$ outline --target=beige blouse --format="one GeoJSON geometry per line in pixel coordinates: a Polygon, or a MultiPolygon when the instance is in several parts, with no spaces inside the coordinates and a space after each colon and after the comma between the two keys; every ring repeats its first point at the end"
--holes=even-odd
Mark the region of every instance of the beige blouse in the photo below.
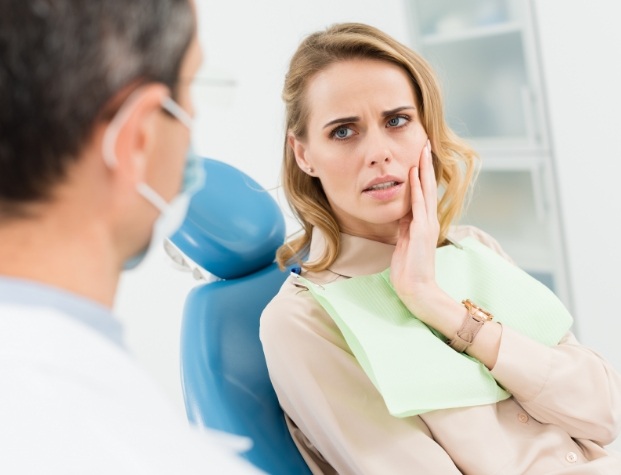
{"type": "MultiPolygon", "coordinates": [[[[357,362],[335,323],[309,293],[293,285],[295,277],[290,277],[264,312],[261,321],[261,337],[271,378],[295,442],[314,474],[471,474],[475,475],[576,474],[621,474],[621,457],[602,448],[616,438],[621,426],[621,375],[596,353],[580,345],[569,332],[556,347],[546,347],[504,327],[498,359],[492,373],[496,380],[512,393],[512,397],[497,404],[435,411],[412,417],[398,418],[390,415],[381,396],[357,362]]],[[[305,278],[317,283],[327,283],[350,277],[380,272],[389,267],[394,246],[343,234],[340,256],[328,271],[305,274],[305,278]]],[[[451,237],[456,240],[472,235],[504,256],[494,239],[475,228],[456,227],[451,237]]],[[[325,242],[321,233],[314,230],[310,254],[311,260],[322,252],[325,242]]]]}

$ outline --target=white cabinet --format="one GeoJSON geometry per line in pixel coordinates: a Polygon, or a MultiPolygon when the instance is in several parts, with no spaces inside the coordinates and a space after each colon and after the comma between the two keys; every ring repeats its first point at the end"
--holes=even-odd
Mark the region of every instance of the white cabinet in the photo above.
{"type": "Polygon", "coordinates": [[[571,306],[565,263],[565,247],[560,224],[552,152],[549,145],[544,106],[542,81],[529,2],[525,0],[413,0],[408,2],[412,39],[411,45],[431,63],[438,75],[443,88],[446,118],[453,130],[472,144],[482,158],[482,168],[470,202],[462,222],[476,225],[493,235],[520,266],[551,287],[567,305],[571,306]]]}

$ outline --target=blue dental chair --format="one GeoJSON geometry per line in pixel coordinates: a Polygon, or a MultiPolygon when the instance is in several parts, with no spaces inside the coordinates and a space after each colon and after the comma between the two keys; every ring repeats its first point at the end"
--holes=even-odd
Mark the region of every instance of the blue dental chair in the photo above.
{"type": "Polygon", "coordinates": [[[263,309],[280,288],[289,273],[280,271],[274,261],[276,249],[284,242],[285,224],[281,210],[269,193],[247,175],[230,165],[211,159],[203,159],[203,165],[206,173],[205,186],[192,198],[185,222],[167,244],[193,262],[197,269],[203,269],[218,279],[193,288],[187,297],[183,314],[181,334],[181,377],[187,415],[192,423],[247,437],[253,441],[253,447],[242,455],[269,474],[311,474],[289,433],[283,415],[270,381],[259,337],[259,318],[263,309]]]}

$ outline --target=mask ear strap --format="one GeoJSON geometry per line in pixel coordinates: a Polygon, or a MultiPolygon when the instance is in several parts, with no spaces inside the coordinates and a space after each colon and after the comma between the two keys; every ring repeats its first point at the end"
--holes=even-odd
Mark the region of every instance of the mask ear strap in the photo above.
{"type": "Polygon", "coordinates": [[[192,129],[193,121],[192,117],[177,103],[173,99],[167,96],[162,99],[161,104],[162,108],[168,112],[176,118],[186,126],[190,130],[192,129]]]}
{"type": "Polygon", "coordinates": [[[149,186],[143,182],[139,182],[136,186],[139,193],[149,202],[162,213],[165,213],[169,207],[169,204],[156,192],[149,186]]]}
{"type": "Polygon", "coordinates": [[[128,119],[132,111],[132,107],[137,100],[138,96],[142,93],[144,86],[138,88],[130,94],[109,124],[104,134],[102,141],[102,156],[107,166],[111,169],[117,168],[118,160],[116,154],[116,143],[120,129],[128,119]]]}
{"type": "MultiPolygon", "coordinates": [[[[144,89],[143,85],[134,91],[129,95],[108,126],[104,134],[102,141],[102,155],[106,164],[110,169],[114,169],[118,165],[118,161],[116,153],[116,144],[119,132],[121,128],[129,118],[133,107],[144,89]]],[[[156,192],[145,183],[139,182],[136,186],[139,193],[159,211],[163,214],[169,208],[169,204],[156,192]]],[[[166,106],[161,106],[168,110],[166,106]]],[[[178,105],[177,107],[182,110],[178,105]]]]}

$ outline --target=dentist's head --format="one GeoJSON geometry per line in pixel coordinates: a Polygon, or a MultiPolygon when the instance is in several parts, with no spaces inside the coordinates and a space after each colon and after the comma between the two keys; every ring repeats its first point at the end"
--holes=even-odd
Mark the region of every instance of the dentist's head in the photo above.
{"type": "Polygon", "coordinates": [[[191,0],[109,0],[96,2],[76,0],[35,0],[20,2],[4,2],[0,7],[0,231],[6,238],[3,248],[14,264],[0,265],[0,274],[21,275],[61,285],[110,303],[120,270],[137,264],[156,231],[162,237],[173,232],[183,218],[189,197],[184,183],[197,182],[195,161],[187,160],[193,111],[188,89],[202,58],[196,34],[195,6],[191,0]],[[96,276],[106,276],[110,283],[107,293],[84,287],[96,276]],[[33,267],[48,269],[43,275],[33,275],[33,267]]]}
{"type": "Polygon", "coordinates": [[[52,473],[247,474],[258,473],[250,463],[239,459],[232,444],[246,444],[204,429],[195,433],[156,383],[124,345],[123,322],[111,312],[122,269],[138,261],[156,233],[170,234],[184,216],[189,194],[196,185],[196,160],[187,160],[194,112],[188,90],[201,61],[194,0],[0,0],[0,354],[1,385],[12,390],[0,392],[1,447],[0,473],[52,473]]]}

